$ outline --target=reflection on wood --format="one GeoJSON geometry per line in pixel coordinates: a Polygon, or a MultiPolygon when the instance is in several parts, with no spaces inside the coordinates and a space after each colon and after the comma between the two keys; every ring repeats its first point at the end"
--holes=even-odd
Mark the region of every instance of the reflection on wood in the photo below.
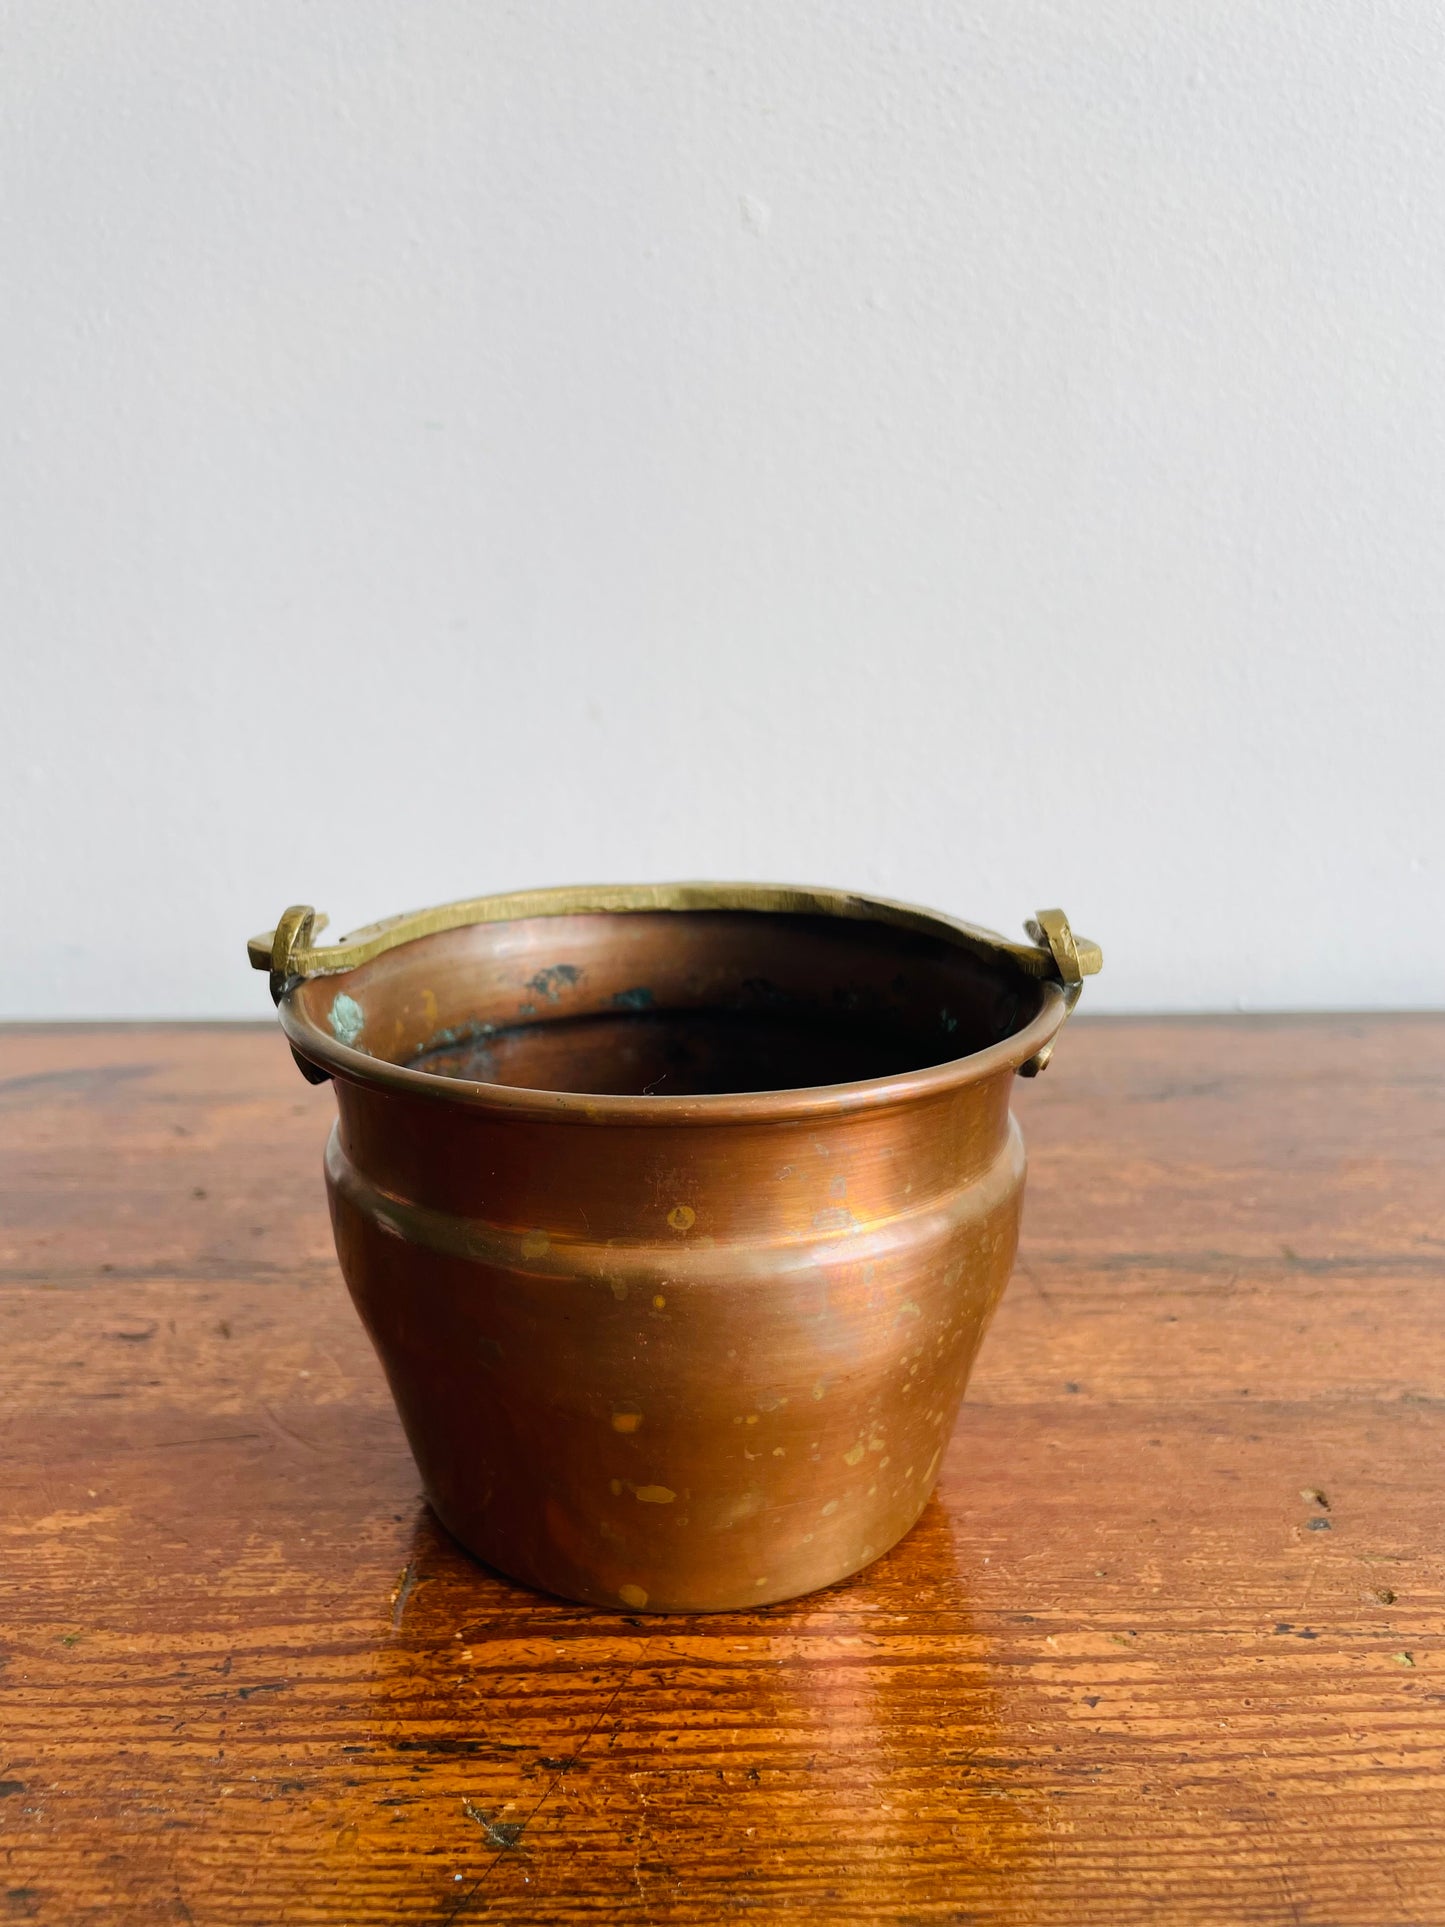
{"type": "Polygon", "coordinates": [[[1445,1470],[1445,1021],[1390,1018],[1075,1023],[1042,1091],[1018,1093],[1034,1161],[1021,1263],[978,1367],[935,1499],[902,1547],[856,1580],[792,1606],[693,1620],[589,1612],[528,1594],[479,1570],[429,1518],[378,1371],[336,1276],[318,1166],[332,1100],[304,1087],[271,1028],[18,1029],[0,1033],[0,1438],[0,1921],[388,1927],[410,1922],[718,1921],[1105,1923],[1397,1923],[1445,1920],[1445,1697],[1439,1495],[1445,1470]]]}

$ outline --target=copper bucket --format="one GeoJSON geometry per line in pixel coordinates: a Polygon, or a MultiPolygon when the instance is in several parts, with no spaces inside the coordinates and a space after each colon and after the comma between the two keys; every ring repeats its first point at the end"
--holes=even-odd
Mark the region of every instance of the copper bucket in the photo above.
{"type": "Polygon", "coordinates": [[[783,1600],[841,1580],[886,1552],[911,1528],[931,1494],[974,1356],[1012,1267],[1025,1157],[1008,1105],[1014,1073],[1039,1070],[1099,951],[1044,911],[1021,944],[910,906],[837,892],[765,886],[686,885],[548,890],[475,900],[388,921],[328,947],[314,941],[324,919],[298,906],[249,951],[270,974],[283,1028],[306,1075],[335,1080],[339,1114],[325,1157],[337,1248],[350,1293],[380,1355],[431,1503],[451,1532],[484,1561],[528,1585],[614,1610],[708,1611],[783,1600]]]}

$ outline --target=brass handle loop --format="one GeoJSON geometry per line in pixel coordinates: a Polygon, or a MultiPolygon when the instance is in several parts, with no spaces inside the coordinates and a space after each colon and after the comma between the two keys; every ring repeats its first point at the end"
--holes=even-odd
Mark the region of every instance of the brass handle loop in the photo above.
{"type": "Polygon", "coordinates": [[[312,974],[313,940],[327,925],[328,917],[308,905],[293,905],[283,913],[274,930],[248,940],[248,956],[253,968],[268,970],[273,1001],[279,1003],[287,984],[294,979],[312,974]]]}
{"type": "MultiPolygon", "coordinates": [[[[1049,956],[1053,973],[1064,988],[1067,1017],[1077,1003],[1085,976],[1099,973],[1102,967],[1102,950],[1089,939],[1074,936],[1065,912],[1055,908],[1040,911],[1025,926],[1026,932],[1049,956]]],[[[1046,1068],[1052,1055],[1057,1038],[1020,1067],[1020,1075],[1033,1077],[1046,1068]]]]}

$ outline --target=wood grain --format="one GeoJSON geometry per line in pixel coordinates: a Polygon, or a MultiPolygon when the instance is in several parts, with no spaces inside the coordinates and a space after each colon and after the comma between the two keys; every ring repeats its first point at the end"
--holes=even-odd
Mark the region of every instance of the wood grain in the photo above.
{"type": "Polygon", "coordinates": [[[17,1028],[0,1036],[0,1922],[371,1927],[417,1922],[758,1922],[1245,1923],[1350,1927],[1445,1922],[1441,1494],[1445,1484],[1445,1019],[1409,1018],[1075,1022],[1047,1076],[1018,1096],[1033,1161],[1021,1264],[984,1353],[934,1501],[905,1544],[858,1579],[795,1605],[698,1620],[608,1616],[527,1594],[477,1568],[429,1519],[380,1376],[335,1272],[319,1169],[332,1098],[301,1083],[276,1032],[259,1028],[17,1028]]]}

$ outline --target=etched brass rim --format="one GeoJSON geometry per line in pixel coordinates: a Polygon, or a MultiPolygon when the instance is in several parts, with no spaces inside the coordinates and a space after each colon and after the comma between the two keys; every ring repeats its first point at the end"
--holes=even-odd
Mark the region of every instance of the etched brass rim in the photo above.
{"type": "Polygon", "coordinates": [[[1072,935],[1061,912],[1041,912],[1035,927],[1049,941],[1025,944],[918,906],[852,893],[806,886],[695,883],[567,886],[470,899],[381,920],[329,946],[313,942],[326,920],[307,906],[293,906],[271,931],[247,944],[252,966],[270,971],[282,1029],[300,1056],[326,1073],[403,1094],[578,1122],[621,1123],[761,1121],[889,1107],[982,1080],[1001,1070],[1040,1067],[1078,995],[1080,977],[1102,967],[1098,946],[1072,935]],[[1023,1028],[978,1052],[890,1077],[772,1091],[683,1096],[567,1093],[459,1079],[391,1063],[338,1041],[308,1019],[296,995],[308,978],[346,974],[390,950],[429,935],[478,924],[551,916],[717,910],[823,915],[888,924],[941,938],[986,958],[1003,960],[1040,985],[1041,1008],[1023,1028]],[[1061,955],[1060,929],[1070,948],[1061,955]]]}

